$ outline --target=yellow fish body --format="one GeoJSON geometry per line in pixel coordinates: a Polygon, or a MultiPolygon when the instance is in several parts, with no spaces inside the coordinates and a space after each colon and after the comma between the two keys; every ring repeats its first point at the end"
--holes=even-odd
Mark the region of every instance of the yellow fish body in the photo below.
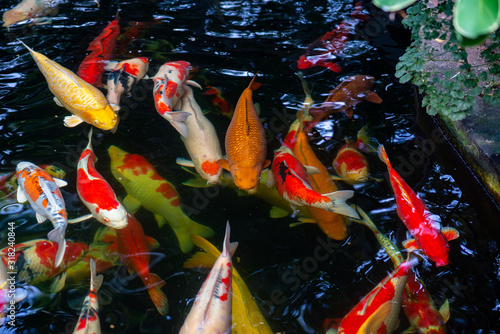
{"type": "Polygon", "coordinates": [[[192,249],[194,245],[190,238],[192,234],[208,237],[214,236],[213,230],[206,226],[197,223],[192,220],[182,211],[180,199],[174,186],[158,174],[152,165],[141,156],[136,154],[131,154],[113,145],[108,148],[108,152],[111,159],[111,170],[116,179],[122,184],[128,194],[123,201],[128,212],[133,214],[142,206],[147,210],[154,214],[160,228],[167,222],[175,233],[179,242],[181,249],[184,253],[188,252],[192,249]]]}
{"type": "MultiPolygon", "coordinates": [[[[232,334],[272,334],[273,332],[254,300],[248,288],[242,278],[233,266],[232,281],[233,292],[232,303],[232,334]]],[[[198,252],[190,259],[185,262],[184,268],[196,268],[198,267],[211,268],[214,264],[220,254],[219,250],[209,242],[203,238],[193,234],[192,240],[197,246],[203,249],[207,253],[198,252]]]]}
{"type": "Polygon", "coordinates": [[[56,104],[65,108],[74,115],[65,117],[64,122],[65,126],[69,127],[73,127],[83,122],[88,123],[98,128],[105,130],[110,130],[115,129],[118,123],[118,119],[114,111],[108,103],[103,93],[98,89],[86,82],[68,69],[60,65],[41,54],[33,50],[23,43],[24,46],[28,49],[47,82],[50,90],[54,95],[56,104]]]}

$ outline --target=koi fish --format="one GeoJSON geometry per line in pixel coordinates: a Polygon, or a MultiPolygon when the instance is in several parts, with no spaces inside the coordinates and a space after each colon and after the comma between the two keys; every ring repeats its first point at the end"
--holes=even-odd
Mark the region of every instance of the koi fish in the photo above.
{"type": "Polygon", "coordinates": [[[184,87],[185,93],[181,100],[181,111],[190,113],[191,116],[186,119],[185,124],[187,128],[187,136],[181,138],[192,160],[193,161],[177,158],[177,163],[183,166],[194,167],[199,174],[210,184],[219,183],[220,176],[222,172],[222,168],[216,162],[222,158],[222,153],[219,140],[213,124],[204,116],[200,107],[194,98],[192,89],[187,86],[184,87]]]}
{"type": "Polygon", "coordinates": [[[103,277],[102,275],[97,276],[96,271],[97,271],[95,262],[92,259],[90,262],[90,290],[84,301],[81,312],[74,331],[73,330],[73,334],[85,334],[89,333],[96,334],[100,334],[101,332],[100,323],[98,313],[99,306],[97,293],[101,285],[102,285],[103,277]]]}
{"type": "Polygon", "coordinates": [[[402,263],[394,270],[363,298],[342,320],[339,326],[338,334],[365,333],[385,333],[390,334],[396,329],[398,322],[398,316],[401,309],[401,302],[403,291],[412,268],[419,262],[416,258],[412,258],[402,263]]]}
{"type": "Polygon", "coordinates": [[[50,91],[55,95],[54,100],[58,106],[65,108],[73,114],[72,116],[66,116],[64,120],[65,127],[73,127],[85,122],[104,130],[111,130],[116,128],[118,121],[116,114],[109,105],[105,97],[101,91],[80,78],[66,68],[60,65],[41,54],[34,51],[22,42],[21,43],[29,50],[37,65],[47,81],[50,91]]]}
{"type": "Polygon", "coordinates": [[[92,149],[91,141],[92,139],[92,127],[88,134],[89,142],[86,148],[81,154],[77,168],[77,192],[80,199],[91,212],[91,216],[103,224],[117,229],[121,229],[127,226],[127,212],[124,206],[118,201],[117,197],[109,183],[105,180],[95,167],[95,163],[97,159],[92,149]]]}
{"type": "Polygon", "coordinates": [[[232,118],[234,110],[233,108],[226,99],[222,96],[222,92],[219,88],[211,86],[206,86],[207,90],[202,94],[204,95],[208,95],[213,96],[212,101],[213,105],[217,106],[220,110],[221,114],[227,117],[232,118]]]}
{"type": "MultiPolygon", "coordinates": [[[[269,326],[265,318],[258,307],[247,286],[235,268],[233,266],[232,279],[232,331],[235,333],[241,333],[270,334],[274,333],[269,326]]],[[[208,241],[200,236],[194,235],[191,238],[197,247],[201,248],[206,252],[197,252],[189,259],[184,264],[184,268],[212,268],[214,264],[221,254],[219,250],[208,241]]],[[[234,254],[235,249],[238,244],[236,241],[230,244],[229,254],[234,254]]]]}
{"type": "Polygon", "coordinates": [[[267,179],[267,184],[269,188],[274,184],[282,197],[289,202],[293,209],[297,206],[306,205],[345,215],[350,217],[359,218],[359,216],[355,210],[344,202],[353,196],[354,192],[351,190],[343,190],[337,191],[323,195],[313,190],[307,175],[319,172],[317,168],[302,165],[298,159],[294,156],[293,152],[289,147],[282,145],[275,153],[274,159],[271,168],[272,173],[268,174],[267,179]]]}
{"type": "Polygon", "coordinates": [[[190,63],[184,61],[177,61],[173,62],[168,62],[161,66],[157,73],[153,78],[154,82],[154,100],[156,109],[160,115],[168,121],[183,137],[187,138],[188,132],[186,125],[184,123],[190,114],[189,112],[177,111],[180,106],[180,100],[184,93],[184,87],[187,84],[201,88],[195,81],[188,80],[190,63]]]}
{"type": "Polygon", "coordinates": [[[229,251],[230,247],[229,237],[230,233],[229,221],[226,227],[223,250],[208,275],[197,295],[194,303],[179,333],[181,334],[196,333],[231,333],[232,311],[232,264],[231,255],[229,251]]]}
{"type": "Polygon", "coordinates": [[[111,21],[95,39],[89,44],[88,51],[91,51],[80,64],[77,73],[79,77],[88,83],[96,87],[102,87],[102,76],[106,65],[106,61],[113,57],[113,51],[116,46],[116,40],[120,33],[119,19],[117,17],[115,20],[111,21]]]}
{"type": "Polygon", "coordinates": [[[409,250],[422,249],[423,253],[436,263],[437,266],[443,266],[449,264],[448,254],[449,248],[448,241],[453,240],[459,237],[458,231],[450,227],[441,229],[439,223],[433,220],[424,203],[401,177],[392,167],[384,147],[380,144],[379,149],[379,157],[387,166],[389,172],[390,182],[395,195],[398,215],[405,225],[414,239],[403,242],[403,246],[409,250]]]}
{"type": "Polygon", "coordinates": [[[351,119],[353,115],[353,108],[358,104],[364,100],[374,103],[380,104],[382,100],[378,95],[371,90],[373,86],[374,77],[365,75],[358,75],[349,77],[344,80],[334,89],[329,92],[329,95],[325,101],[318,107],[314,107],[310,108],[309,112],[314,118],[310,123],[308,127],[310,128],[329,115],[333,113],[343,111],[351,119]]]}
{"type": "MultiPolygon", "coordinates": [[[[127,60],[125,60],[113,65],[113,69],[109,74],[107,82],[107,93],[106,97],[112,108],[117,112],[120,108],[120,100],[122,95],[129,93],[132,88],[145,76],[149,67],[149,60],[144,57],[140,57],[127,60]]],[[[110,67],[109,63],[106,68],[110,67]]]]}
{"type": "MultiPolygon", "coordinates": [[[[136,272],[146,287],[150,296],[158,311],[162,315],[168,314],[168,301],[166,296],[161,289],[166,284],[159,276],[149,271],[150,255],[150,250],[159,246],[158,242],[154,239],[145,235],[141,224],[133,215],[129,214],[127,228],[116,230],[117,242],[117,249],[122,263],[126,265],[130,272],[136,272]]],[[[112,245],[108,250],[112,253],[114,249],[112,245]]]]}
{"type": "MultiPolygon", "coordinates": [[[[64,287],[67,269],[79,262],[88,250],[88,245],[81,242],[77,242],[67,241],[66,250],[62,261],[59,266],[56,266],[56,255],[59,250],[59,244],[45,239],[37,239],[15,245],[16,253],[15,257],[17,274],[18,281],[25,281],[32,285],[38,285],[47,282],[51,280],[49,292],[54,293],[59,291],[64,287]]],[[[9,247],[0,250],[0,256],[5,264],[7,264],[9,247]]]]}
{"type": "Polygon", "coordinates": [[[231,172],[234,182],[240,189],[255,193],[257,189],[262,169],[270,165],[270,161],[266,159],[267,151],[265,131],[253,103],[252,92],[262,84],[255,82],[256,74],[249,85],[243,92],[238,101],[231,121],[226,133],[225,142],[225,148],[228,159],[220,159],[217,163],[223,168],[231,172]]]}
{"type": "Polygon", "coordinates": [[[48,219],[52,222],[54,229],[48,233],[49,240],[57,242],[60,246],[55,257],[55,267],[59,267],[63,259],[66,247],[65,233],[68,223],[68,219],[64,200],[59,188],[68,184],[63,180],[55,179],[42,169],[30,162],[21,162],[16,166],[18,184],[17,195],[17,199],[19,203],[29,202],[36,214],[37,223],[42,223],[48,219]]]}
{"type": "Polygon", "coordinates": [[[17,5],[11,9],[4,12],[2,20],[3,22],[3,27],[8,27],[18,22],[30,19],[33,19],[33,24],[42,24],[50,22],[44,17],[49,16],[53,16],[57,15],[58,11],[59,0],[23,0],[17,5]]]}
{"type": "Polygon", "coordinates": [[[350,184],[355,184],[365,182],[369,179],[369,173],[368,162],[366,158],[356,147],[353,143],[350,143],[346,138],[346,144],[338,150],[337,154],[332,163],[334,169],[340,179],[350,184]]]}
{"type": "MultiPolygon", "coordinates": [[[[12,269],[8,271],[6,266],[3,261],[0,260],[0,327],[4,324],[6,316],[8,306],[12,305],[11,303],[12,299],[15,303],[17,303],[23,300],[27,297],[27,290],[23,288],[18,287],[14,288],[16,284],[11,279],[8,272],[13,271],[14,267],[12,265],[12,269]]],[[[11,261],[9,258],[7,261],[11,261]]]]}
{"type": "Polygon", "coordinates": [[[133,214],[138,211],[141,206],[154,214],[160,228],[167,222],[173,230],[179,242],[181,249],[184,253],[189,252],[194,246],[190,238],[191,235],[194,234],[206,237],[211,237],[214,233],[211,228],[197,223],[190,219],[182,210],[180,206],[181,202],[178,194],[174,186],[158,174],[152,165],[141,156],[136,154],[131,154],[113,145],[108,148],[108,153],[111,159],[111,170],[113,175],[122,185],[128,194],[123,201],[128,212],[133,214]]]}

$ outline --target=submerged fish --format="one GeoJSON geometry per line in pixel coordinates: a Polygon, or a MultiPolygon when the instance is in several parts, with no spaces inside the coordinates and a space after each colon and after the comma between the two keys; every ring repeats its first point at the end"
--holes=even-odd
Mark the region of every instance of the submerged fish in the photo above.
{"type": "Polygon", "coordinates": [[[227,100],[222,96],[222,92],[220,88],[211,86],[206,86],[207,90],[202,94],[212,96],[212,104],[216,106],[220,109],[220,113],[225,116],[231,118],[233,114],[234,110],[233,106],[231,106],[227,100]]]}
{"type": "Polygon", "coordinates": [[[197,295],[194,303],[179,333],[181,334],[204,333],[208,334],[219,333],[231,333],[232,313],[232,262],[231,255],[229,251],[230,247],[229,237],[230,233],[229,223],[227,223],[225,236],[223,250],[213,266],[197,295]]]}
{"type": "Polygon", "coordinates": [[[231,121],[226,133],[225,142],[225,148],[228,159],[220,159],[218,162],[219,166],[231,172],[234,182],[238,188],[252,192],[256,191],[258,186],[262,169],[266,168],[271,162],[266,159],[267,151],[267,143],[264,129],[253,103],[252,94],[253,90],[257,89],[262,84],[255,82],[256,74],[249,85],[243,92],[238,101],[231,121]]]}
{"type": "Polygon", "coordinates": [[[103,275],[96,276],[97,269],[93,258],[90,262],[90,290],[84,301],[81,312],[74,331],[73,334],[100,334],[101,330],[99,318],[98,313],[99,306],[97,293],[102,283],[103,279],[103,275]]]}
{"type": "Polygon", "coordinates": [[[104,130],[114,130],[119,122],[115,113],[108,103],[103,93],[98,89],[80,78],[69,70],[30,48],[21,42],[30,52],[37,65],[47,81],[50,90],[55,96],[54,100],[57,105],[65,108],[73,114],[72,116],[66,116],[64,120],[65,127],[73,127],[85,122],[104,130]]]}
{"type": "MultiPolygon", "coordinates": [[[[111,106],[116,110],[119,110],[121,95],[129,93],[132,88],[145,76],[149,67],[149,60],[143,56],[136,58],[125,60],[113,65],[113,70],[109,73],[107,83],[107,93],[106,97],[111,106]]],[[[110,67],[109,63],[106,68],[110,67]]]]}
{"type": "Polygon", "coordinates": [[[58,11],[58,6],[61,0],[23,0],[17,5],[11,9],[4,12],[2,20],[3,22],[3,27],[8,27],[18,22],[23,21],[29,19],[33,19],[33,24],[39,24],[48,23],[49,21],[43,17],[49,16],[53,16],[57,15],[58,11]]]}

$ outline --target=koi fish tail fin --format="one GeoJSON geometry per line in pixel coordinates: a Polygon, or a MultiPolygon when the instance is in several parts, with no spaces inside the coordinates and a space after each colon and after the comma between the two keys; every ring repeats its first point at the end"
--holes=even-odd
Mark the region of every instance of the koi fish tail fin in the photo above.
{"type": "Polygon", "coordinates": [[[354,195],[354,191],[350,190],[342,190],[329,193],[323,195],[329,198],[333,202],[329,210],[330,211],[338,213],[347,216],[357,219],[361,219],[359,215],[352,207],[348,205],[345,201],[350,198],[354,195]]]}
{"type": "Polygon", "coordinates": [[[378,142],[375,138],[371,138],[368,133],[367,130],[367,125],[364,125],[358,132],[357,136],[356,147],[360,150],[364,152],[370,153],[374,153],[377,152],[377,147],[379,147],[380,146],[378,142]]]}
{"type": "Polygon", "coordinates": [[[97,293],[101,286],[103,281],[103,277],[104,276],[100,275],[97,276],[97,267],[94,259],[92,257],[90,260],[90,271],[91,275],[90,280],[90,290],[94,292],[95,293],[97,293]]]}
{"type": "Polygon", "coordinates": [[[391,164],[388,157],[385,149],[383,145],[379,145],[378,149],[378,153],[380,160],[381,160],[386,164],[388,168],[392,168],[391,164]]]}
{"type": "Polygon", "coordinates": [[[341,66],[336,63],[328,63],[323,66],[336,73],[338,73],[342,71],[342,70],[341,66]]]}
{"type": "Polygon", "coordinates": [[[167,297],[161,289],[166,283],[157,275],[153,273],[150,273],[145,276],[144,282],[145,281],[147,282],[146,286],[149,294],[153,302],[159,313],[163,316],[167,314],[169,310],[168,301],[167,297]]]}
{"type": "Polygon", "coordinates": [[[191,239],[191,235],[197,235],[203,237],[211,237],[214,235],[214,231],[210,227],[197,223],[192,220],[189,220],[188,225],[180,229],[173,229],[176,235],[180,246],[183,253],[187,253],[192,249],[194,245],[191,239]]]}
{"type": "Polygon", "coordinates": [[[57,242],[58,244],[58,248],[55,259],[54,265],[57,267],[60,265],[63,260],[66,247],[65,232],[65,227],[63,226],[59,226],[48,233],[48,239],[51,241],[57,242]]]}

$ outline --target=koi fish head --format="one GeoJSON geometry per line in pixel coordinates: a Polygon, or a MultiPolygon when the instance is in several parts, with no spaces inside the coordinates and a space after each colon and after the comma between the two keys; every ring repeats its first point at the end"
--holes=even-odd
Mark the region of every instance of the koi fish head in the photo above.
{"type": "Polygon", "coordinates": [[[341,177],[347,182],[352,184],[364,182],[368,180],[369,176],[369,171],[367,161],[365,157],[361,153],[355,149],[351,148],[348,146],[340,150],[333,162],[332,165],[336,172],[341,177]]]}
{"type": "Polygon", "coordinates": [[[134,177],[142,175],[146,175],[149,177],[154,177],[158,178],[157,174],[152,165],[143,157],[139,155],[135,154],[131,154],[113,145],[108,148],[108,153],[110,157],[111,161],[111,165],[112,173],[121,181],[125,181],[134,177]]]}
{"type": "Polygon", "coordinates": [[[235,184],[239,189],[246,190],[253,192],[256,191],[260,181],[261,167],[262,166],[258,165],[253,167],[244,167],[233,164],[230,168],[231,173],[235,184]]]}
{"type": "Polygon", "coordinates": [[[118,118],[116,114],[109,104],[105,104],[107,105],[103,108],[89,112],[90,111],[85,111],[80,114],[80,117],[86,122],[100,129],[105,130],[112,130],[116,128],[118,124],[118,118]]]}
{"type": "Polygon", "coordinates": [[[23,21],[29,18],[29,13],[12,10],[7,10],[3,15],[3,20],[2,18],[3,23],[2,27],[7,27],[13,24],[18,22],[23,21]]]}

